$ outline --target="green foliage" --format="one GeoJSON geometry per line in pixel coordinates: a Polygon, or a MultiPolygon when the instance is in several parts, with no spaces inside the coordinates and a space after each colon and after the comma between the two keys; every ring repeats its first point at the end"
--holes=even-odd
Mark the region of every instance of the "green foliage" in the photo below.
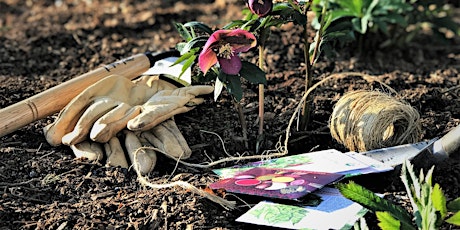
{"type": "Polygon", "coordinates": [[[377,211],[376,214],[377,218],[379,221],[378,226],[382,229],[384,230],[401,229],[401,223],[395,218],[394,218],[390,212],[386,212],[377,211]]]}
{"type": "MultiPolygon", "coordinates": [[[[243,66],[239,75],[230,75],[220,71],[218,75],[218,79],[221,83],[218,87],[226,87],[229,93],[233,95],[237,101],[241,100],[243,96],[243,91],[241,85],[241,81],[240,76],[245,79],[254,84],[266,84],[266,79],[265,72],[255,65],[249,62],[244,61],[242,62],[243,66]]],[[[221,90],[222,89],[216,89],[221,90]]],[[[214,95],[217,96],[219,95],[214,95]]]]}
{"type": "MultiPolygon", "coordinates": [[[[272,12],[268,17],[260,17],[247,9],[243,10],[245,18],[241,20],[233,20],[221,29],[232,29],[239,28],[244,29],[259,35],[259,42],[264,41],[268,36],[270,32],[270,27],[278,27],[285,23],[292,22],[299,24],[306,24],[306,15],[302,14],[299,6],[291,0],[287,3],[278,3],[274,4],[272,12]]],[[[266,84],[265,72],[257,66],[248,62],[242,62],[243,65],[239,75],[229,75],[224,73],[217,67],[212,67],[213,71],[209,71],[205,76],[201,73],[195,74],[194,81],[205,82],[214,79],[216,83],[215,86],[215,99],[219,96],[223,88],[226,88],[231,95],[238,101],[242,99],[243,94],[241,84],[241,77],[254,84],[266,84]]],[[[196,61],[200,51],[209,37],[214,31],[208,26],[199,22],[189,22],[184,24],[180,23],[173,23],[179,34],[185,41],[176,45],[182,56],[174,63],[176,64],[184,61],[183,72],[188,68],[193,66],[196,61]]]]}
{"type": "Polygon", "coordinates": [[[412,205],[413,213],[413,218],[402,208],[393,204],[386,200],[379,197],[370,191],[352,182],[348,184],[339,184],[338,188],[344,196],[354,201],[375,212],[381,229],[415,229],[413,221],[417,229],[428,230],[437,229],[442,225],[444,221],[450,224],[460,226],[460,197],[448,203],[446,202],[446,198],[439,184],[432,185],[433,166],[426,174],[421,170],[419,176],[416,175],[410,162],[406,161],[402,167],[401,177],[412,205]],[[454,213],[448,219],[449,213],[454,213]]]}
{"type": "Polygon", "coordinates": [[[353,182],[349,182],[348,184],[338,184],[337,186],[340,191],[345,197],[354,201],[360,204],[366,208],[373,211],[388,212],[392,214],[395,218],[402,221],[402,222],[409,223],[411,222],[411,218],[409,214],[402,208],[393,204],[390,202],[378,196],[371,191],[353,182]]]}
{"type": "Polygon", "coordinates": [[[416,176],[412,165],[408,161],[403,164],[401,178],[404,184],[412,205],[413,210],[415,218],[415,223],[419,229],[435,229],[438,227],[440,221],[437,220],[445,218],[442,216],[438,217],[437,212],[441,214],[436,207],[441,205],[443,199],[445,201],[445,198],[442,192],[433,193],[432,178],[433,167],[427,172],[426,177],[421,169],[419,177],[416,176]],[[435,207],[435,203],[437,204],[435,207]]]}
{"type": "Polygon", "coordinates": [[[410,41],[424,28],[429,27],[437,37],[445,39],[448,33],[460,34],[459,27],[451,18],[451,10],[443,1],[428,0],[321,0],[313,0],[313,5],[312,10],[317,14],[313,23],[314,28],[318,30],[320,29],[321,22],[324,22],[321,34],[325,37],[320,45],[320,50],[330,50],[334,47],[356,41],[358,37],[363,37],[368,40],[360,40],[361,44],[378,45],[381,47],[385,47],[393,45],[403,45],[410,41]],[[326,12],[322,11],[327,8],[326,12]]]}
{"type": "Polygon", "coordinates": [[[179,34],[185,41],[180,43],[176,44],[176,48],[182,55],[179,59],[175,61],[174,65],[179,63],[184,62],[181,73],[179,77],[190,67],[194,64],[198,56],[200,50],[202,46],[206,43],[207,39],[213,31],[210,27],[200,22],[193,21],[184,24],[175,22],[174,25],[179,34]]]}

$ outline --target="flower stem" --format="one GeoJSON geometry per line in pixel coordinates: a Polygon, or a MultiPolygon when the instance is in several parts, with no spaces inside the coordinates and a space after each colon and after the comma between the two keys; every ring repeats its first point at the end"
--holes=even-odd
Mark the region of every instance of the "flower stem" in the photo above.
{"type": "MultiPolygon", "coordinates": [[[[257,141],[256,146],[256,152],[259,152],[261,145],[264,140],[264,84],[259,84],[259,112],[258,116],[259,120],[259,125],[257,141]]],[[[259,48],[258,67],[262,70],[264,71],[265,58],[264,57],[265,43],[266,39],[268,36],[270,28],[268,27],[263,28],[261,31],[259,42],[259,48]]]]}
{"type": "MultiPolygon", "coordinates": [[[[264,84],[259,84],[259,128],[258,133],[259,135],[263,134],[264,113],[264,84]]],[[[259,48],[259,68],[263,69],[264,65],[264,55],[263,57],[264,52],[264,48],[265,47],[261,46],[259,48]]]]}
{"type": "MultiPolygon", "coordinates": [[[[309,53],[310,48],[310,44],[308,40],[309,36],[308,35],[308,18],[307,16],[307,20],[303,27],[304,27],[303,36],[304,34],[304,58],[306,67],[305,78],[305,93],[311,87],[312,83],[313,76],[312,75],[312,64],[309,53]]],[[[303,102],[303,106],[302,108],[299,129],[306,130],[308,124],[310,120],[311,103],[311,97],[309,97],[303,102]]],[[[307,14],[307,8],[306,6],[304,13],[306,16],[307,14]]]]}
{"type": "MultiPolygon", "coordinates": [[[[313,79],[313,72],[312,70],[317,58],[319,54],[319,46],[320,46],[323,34],[324,19],[326,12],[327,7],[323,7],[321,14],[322,14],[320,23],[320,27],[317,33],[316,38],[316,43],[311,57],[309,52],[310,48],[310,44],[308,41],[309,36],[308,35],[308,16],[307,21],[304,26],[304,57],[306,66],[305,87],[305,93],[311,87],[313,79]]],[[[306,130],[308,125],[310,121],[310,116],[312,108],[312,104],[313,96],[310,96],[304,101],[302,110],[299,129],[306,130]]],[[[307,17],[308,8],[307,6],[303,12],[307,17]]]]}
{"type": "Polygon", "coordinates": [[[247,126],[247,125],[244,113],[243,112],[242,106],[240,102],[239,102],[235,99],[233,99],[233,102],[235,107],[237,111],[238,116],[241,124],[244,143],[245,148],[249,148],[247,133],[248,135],[247,126]]]}

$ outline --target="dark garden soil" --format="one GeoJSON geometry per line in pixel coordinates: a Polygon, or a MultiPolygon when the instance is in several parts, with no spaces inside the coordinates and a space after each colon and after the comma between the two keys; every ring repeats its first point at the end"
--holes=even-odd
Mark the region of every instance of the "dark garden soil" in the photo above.
{"type": "MultiPolygon", "coordinates": [[[[74,159],[72,151],[66,146],[52,147],[45,140],[42,128],[53,121],[53,116],[30,124],[12,133],[0,138],[0,229],[247,229],[266,228],[239,223],[234,220],[249,209],[246,204],[253,205],[262,199],[253,197],[239,196],[244,202],[229,195],[225,198],[237,201],[237,209],[229,211],[206,199],[180,188],[155,190],[141,186],[134,171],[121,168],[107,167],[102,163],[93,163],[80,159],[74,159]]],[[[115,1],[31,0],[1,0],[0,5],[0,108],[6,107],[100,66],[141,52],[168,50],[181,40],[171,22],[201,21],[211,25],[222,26],[231,20],[241,18],[239,11],[243,6],[242,1],[207,0],[203,1],[154,1],[126,0],[115,1]]],[[[425,34],[401,48],[364,50],[360,55],[354,47],[344,47],[335,58],[321,58],[314,70],[315,82],[335,73],[352,71],[373,75],[396,90],[400,96],[420,112],[424,139],[430,139],[444,134],[460,123],[460,39],[441,44],[436,43],[430,34],[425,34]]],[[[245,82],[242,104],[249,128],[249,148],[245,148],[237,115],[227,92],[214,102],[210,94],[204,103],[188,113],[176,116],[176,122],[193,150],[193,156],[187,161],[196,163],[223,158],[226,150],[229,154],[254,154],[257,131],[258,87],[245,82]]],[[[280,137],[284,137],[286,127],[305,90],[303,74],[306,68],[302,65],[301,27],[289,25],[274,30],[268,42],[267,58],[268,84],[265,91],[265,142],[262,149],[274,149],[280,137]]],[[[314,109],[308,131],[295,131],[289,140],[289,154],[334,148],[343,151],[348,151],[331,138],[327,124],[335,102],[346,92],[359,89],[382,89],[379,83],[368,83],[356,76],[343,79],[326,82],[314,91],[314,109]]],[[[202,189],[219,178],[209,169],[200,169],[179,165],[175,171],[176,162],[161,155],[155,171],[147,176],[153,184],[184,180],[202,189]]],[[[396,202],[404,204],[408,201],[397,172],[352,178],[372,191],[386,194],[396,202]]],[[[456,157],[435,167],[433,180],[440,184],[449,200],[460,195],[460,160],[456,157]]],[[[371,229],[377,228],[373,213],[365,216],[371,229]]],[[[244,56],[254,61],[255,51],[244,56]]],[[[229,162],[215,167],[229,166],[237,162],[229,162]]],[[[443,229],[455,229],[446,224],[443,229]]]]}

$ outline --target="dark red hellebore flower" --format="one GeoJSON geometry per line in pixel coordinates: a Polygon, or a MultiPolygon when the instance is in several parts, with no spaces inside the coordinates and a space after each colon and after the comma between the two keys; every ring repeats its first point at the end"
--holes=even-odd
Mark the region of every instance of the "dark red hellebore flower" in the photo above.
{"type": "Polygon", "coordinates": [[[240,58],[238,54],[242,52],[246,52],[253,47],[255,47],[257,42],[255,36],[251,33],[245,30],[239,29],[233,30],[218,30],[213,33],[207,41],[202,51],[199,56],[199,65],[201,69],[205,74],[212,66],[218,63],[224,73],[231,75],[236,75],[240,72],[242,65],[240,58]]]}
{"type": "Polygon", "coordinates": [[[247,3],[248,8],[255,14],[256,14],[260,17],[262,17],[266,15],[271,12],[273,7],[273,3],[272,0],[248,0],[247,3]]]}

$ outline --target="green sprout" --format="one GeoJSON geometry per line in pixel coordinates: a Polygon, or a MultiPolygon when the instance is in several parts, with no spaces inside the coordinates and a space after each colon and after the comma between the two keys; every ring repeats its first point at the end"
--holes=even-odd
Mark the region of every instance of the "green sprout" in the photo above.
{"type": "Polygon", "coordinates": [[[403,208],[392,203],[385,199],[381,198],[371,191],[353,182],[346,184],[338,184],[338,188],[345,197],[362,205],[375,213],[379,221],[378,226],[382,229],[386,230],[393,229],[413,229],[428,230],[439,229],[444,222],[454,225],[460,226],[460,197],[455,199],[448,203],[446,202],[446,198],[439,184],[432,184],[432,176],[434,165],[425,176],[422,169],[417,177],[410,162],[406,161],[402,166],[401,179],[404,184],[412,206],[412,216],[403,208]]]}

